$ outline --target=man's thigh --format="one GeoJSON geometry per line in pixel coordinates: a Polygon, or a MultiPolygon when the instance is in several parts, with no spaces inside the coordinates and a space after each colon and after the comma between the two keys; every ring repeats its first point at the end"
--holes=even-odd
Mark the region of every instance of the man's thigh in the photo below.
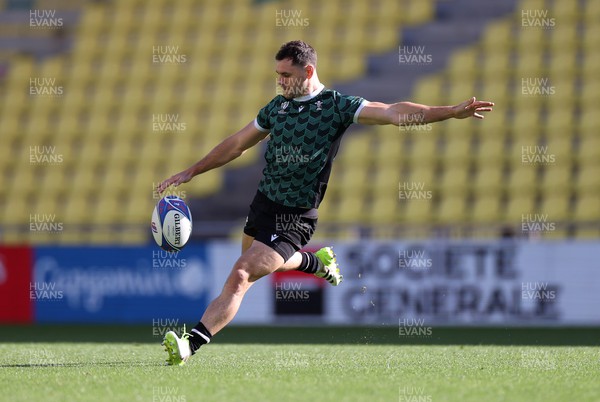
{"type": "Polygon", "coordinates": [[[254,237],[246,234],[247,233],[242,233],[242,254],[248,250],[252,244],[254,240],[254,237]]]}
{"type": "Polygon", "coordinates": [[[242,269],[248,273],[250,282],[254,282],[262,277],[274,272],[284,264],[284,259],[280,254],[265,244],[258,241],[253,241],[250,246],[241,256],[238,260],[234,269],[242,269]]]}

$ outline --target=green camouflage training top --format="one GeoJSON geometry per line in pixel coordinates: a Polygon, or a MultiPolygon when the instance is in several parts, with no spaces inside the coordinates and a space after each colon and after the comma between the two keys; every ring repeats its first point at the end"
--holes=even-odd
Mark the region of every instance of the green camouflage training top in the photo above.
{"type": "Polygon", "coordinates": [[[358,116],[366,101],[360,97],[343,95],[336,91],[321,87],[311,94],[299,98],[289,99],[279,95],[259,111],[254,123],[255,127],[262,132],[271,132],[265,155],[266,165],[263,171],[263,176],[258,189],[271,200],[282,205],[309,209],[318,207],[325,193],[331,170],[332,162],[337,152],[342,135],[353,122],[357,122],[358,116]]]}

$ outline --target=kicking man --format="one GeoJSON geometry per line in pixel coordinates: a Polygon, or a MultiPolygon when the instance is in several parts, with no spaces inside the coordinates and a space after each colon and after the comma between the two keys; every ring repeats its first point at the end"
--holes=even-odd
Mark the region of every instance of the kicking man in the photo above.
{"type": "Polygon", "coordinates": [[[242,254],[235,264],[219,296],[211,302],[201,319],[191,332],[180,337],[171,331],[166,334],[163,343],[169,355],[167,363],[171,365],[181,365],[233,319],[246,292],[255,281],[274,272],[297,270],[323,278],[336,287],[343,279],[331,247],[325,247],[315,253],[299,252],[309,241],[317,227],[317,209],[324,197],[333,161],[344,133],[352,123],[390,125],[414,124],[415,120],[424,124],[454,118],[483,118],[482,112],[491,111],[494,103],[479,101],[473,98],[454,106],[429,106],[406,102],[390,104],[371,102],[356,96],[346,96],[323,86],[317,75],[317,54],[311,46],[301,41],[292,41],[282,45],[275,57],[278,83],[284,91],[260,110],[256,118],[239,131],[227,138],[194,165],[162,182],[157,189],[161,193],[168,187],[188,182],[195,176],[224,165],[240,156],[247,150],[267,138],[266,165],[256,194],[251,204],[242,240],[242,254]],[[281,221],[294,223],[282,225],[281,221]]]}

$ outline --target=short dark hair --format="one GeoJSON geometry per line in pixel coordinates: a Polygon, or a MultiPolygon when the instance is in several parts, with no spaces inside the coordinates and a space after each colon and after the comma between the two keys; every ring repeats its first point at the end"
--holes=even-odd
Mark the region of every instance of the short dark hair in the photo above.
{"type": "Polygon", "coordinates": [[[303,67],[309,64],[311,64],[316,67],[317,61],[317,54],[313,47],[303,41],[295,40],[283,44],[274,58],[278,61],[290,58],[293,65],[299,65],[303,67]]]}

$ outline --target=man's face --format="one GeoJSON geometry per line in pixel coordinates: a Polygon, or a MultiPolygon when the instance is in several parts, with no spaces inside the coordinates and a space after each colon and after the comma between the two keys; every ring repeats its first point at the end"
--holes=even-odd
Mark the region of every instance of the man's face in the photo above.
{"type": "Polygon", "coordinates": [[[292,60],[288,58],[277,62],[276,67],[277,79],[277,83],[283,90],[283,96],[288,99],[290,99],[308,94],[308,83],[309,75],[308,71],[313,67],[310,66],[304,67],[292,64],[292,60]]]}

